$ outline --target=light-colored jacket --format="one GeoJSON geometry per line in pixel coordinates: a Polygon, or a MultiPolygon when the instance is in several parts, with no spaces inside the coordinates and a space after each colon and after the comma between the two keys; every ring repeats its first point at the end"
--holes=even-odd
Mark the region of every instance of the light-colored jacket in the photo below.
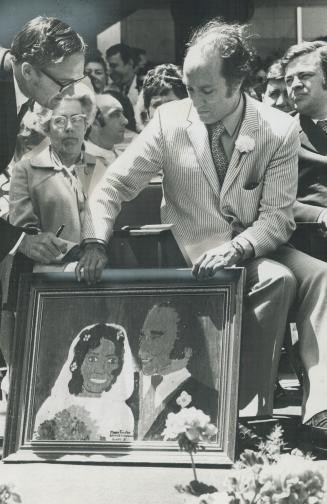
{"type": "MultiPolygon", "coordinates": [[[[77,197],[76,192],[67,176],[61,171],[54,167],[48,146],[41,153],[29,159],[24,159],[16,164],[13,170],[10,188],[9,219],[12,224],[24,227],[33,227],[41,231],[50,231],[55,233],[61,225],[66,224],[60,238],[69,243],[79,244],[81,240],[82,226],[86,201],[77,197]]],[[[79,176],[83,183],[85,198],[89,196],[95,185],[103,175],[106,167],[100,163],[91,155],[85,152],[85,165],[77,169],[82,171],[79,176]]]]}
{"type": "Polygon", "coordinates": [[[128,149],[113,163],[89,201],[90,210],[85,222],[85,237],[108,240],[112,232],[113,223],[122,201],[132,199],[158,171],[163,170],[163,199],[161,211],[162,222],[174,224],[174,233],[176,240],[193,261],[202,253],[227,241],[239,233],[252,244],[256,256],[262,256],[272,251],[288,240],[295,227],[293,209],[297,186],[297,164],[299,144],[298,130],[295,121],[286,114],[246,97],[244,116],[237,140],[251,140],[252,150],[244,153],[235,146],[223,187],[220,187],[211,153],[206,126],[201,122],[197,113],[189,99],[169,103],[159,108],[154,118],[128,149]]]}

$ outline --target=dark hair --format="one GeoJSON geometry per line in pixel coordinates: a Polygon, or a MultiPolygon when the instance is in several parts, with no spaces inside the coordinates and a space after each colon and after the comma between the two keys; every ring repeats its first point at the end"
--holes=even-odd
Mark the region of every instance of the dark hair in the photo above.
{"type": "Polygon", "coordinates": [[[327,83],[327,43],[322,41],[314,41],[312,42],[303,42],[299,44],[293,45],[288,49],[282,58],[281,61],[284,71],[289,63],[296,58],[306,54],[310,54],[315,52],[319,53],[321,66],[323,72],[325,84],[327,83]]]}
{"type": "Polygon", "coordinates": [[[173,64],[164,64],[156,66],[154,69],[148,71],[143,83],[143,93],[144,105],[146,109],[149,109],[151,100],[156,95],[162,96],[167,95],[171,90],[180,99],[187,97],[187,92],[182,80],[182,74],[179,68],[173,64]]]}
{"type": "Polygon", "coordinates": [[[195,30],[192,35],[187,45],[187,54],[193,46],[202,46],[205,53],[211,50],[215,51],[222,59],[222,74],[231,88],[242,83],[251,71],[256,52],[249,42],[254,37],[249,34],[247,25],[231,24],[225,22],[220,18],[215,18],[195,30]]]}
{"type": "Polygon", "coordinates": [[[37,67],[42,67],[76,53],[85,53],[86,47],[85,43],[80,35],[73,30],[69,25],[55,18],[51,17],[40,16],[31,20],[25,24],[20,32],[15,36],[11,46],[11,52],[18,64],[26,61],[37,67]]]}
{"type": "Polygon", "coordinates": [[[114,343],[115,347],[115,353],[119,359],[119,367],[111,372],[114,378],[110,385],[105,391],[108,391],[117,379],[122,369],[124,354],[124,336],[122,333],[120,328],[110,324],[105,324],[96,324],[90,328],[85,328],[80,334],[79,339],[74,348],[74,357],[70,365],[72,377],[68,384],[68,389],[71,394],[78,395],[83,389],[83,377],[80,370],[84,360],[89,350],[97,348],[100,344],[102,339],[108,340],[114,343]]]}
{"type": "Polygon", "coordinates": [[[133,49],[127,45],[122,43],[120,43],[112,46],[107,49],[106,54],[106,58],[107,60],[112,56],[116,54],[120,54],[122,61],[126,64],[132,60],[134,66],[135,64],[135,53],[133,49]]]}
{"type": "Polygon", "coordinates": [[[266,77],[266,81],[272,80],[280,80],[284,78],[284,68],[280,60],[278,60],[271,64],[267,71],[266,77]]]}
{"type": "Polygon", "coordinates": [[[106,75],[107,75],[108,71],[107,70],[107,66],[100,52],[101,51],[95,50],[93,51],[89,51],[86,53],[85,60],[85,67],[88,63],[93,62],[95,62],[101,64],[106,75]]]}
{"type": "Polygon", "coordinates": [[[170,359],[179,360],[183,359],[185,356],[185,348],[192,348],[192,359],[199,352],[203,343],[203,333],[197,317],[194,311],[194,307],[187,303],[167,300],[168,301],[161,302],[152,306],[151,311],[155,308],[170,308],[176,311],[178,315],[177,329],[177,333],[173,348],[172,349],[169,356],[170,359]]]}

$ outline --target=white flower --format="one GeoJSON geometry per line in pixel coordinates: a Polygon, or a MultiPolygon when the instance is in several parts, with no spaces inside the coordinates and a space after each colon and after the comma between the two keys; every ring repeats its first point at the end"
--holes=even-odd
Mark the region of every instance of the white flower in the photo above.
{"type": "Polygon", "coordinates": [[[73,362],[70,366],[70,371],[73,372],[77,369],[77,365],[76,362],[73,362]]]}
{"type": "Polygon", "coordinates": [[[239,135],[239,136],[236,141],[235,144],[236,149],[241,153],[245,153],[249,152],[253,150],[255,146],[255,142],[254,139],[246,135],[239,135]]]}
{"type": "Polygon", "coordinates": [[[182,391],[180,395],[176,400],[176,402],[181,408],[185,408],[187,406],[191,403],[192,399],[191,395],[189,395],[186,391],[182,391]]]}
{"type": "Polygon", "coordinates": [[[85,334],[83,337],[83,341],[85,341],[85,342],[89,340],[91,338],[91,334],[89,333],[85,334]]]}
{"type": "Polygon", "coordinates": [[[170,439],[177,439],[178,435],[185,434],[190,441],[196,443],[203,441],[207,441],[217,433],[217,429],[214,425],[210,423],[210,417],[201,410],[191,407],[189,408],[182,408],[177,414],[169,413],[166,420],[166,425],[163,434],[165,440],[170,439]]]}

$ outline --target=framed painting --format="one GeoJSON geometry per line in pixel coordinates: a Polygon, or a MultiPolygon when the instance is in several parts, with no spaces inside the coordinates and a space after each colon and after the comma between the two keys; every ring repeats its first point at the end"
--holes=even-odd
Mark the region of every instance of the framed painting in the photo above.
{"type": "Polygon", "coordinates": [[[197,455],[197,464],[231,464],[234,459],[238,401],[238,376],[244,271],[241,267],[223,270],[210,280],[196,281],[188,269],[105,270],[101,283],[93,287],[78,283],[71,273],[25,274],[21,278],[14,348],[14,355],[4,448],[4,462],[29,461],[115,463],[188,464],[188,454],[179,450],[177,442],[162,439],[168,414],[180,411],[180,395],[186,391],[189,403],[186,407],[194,407],[203,411],[217,427],[217,434],[197,455]]]}

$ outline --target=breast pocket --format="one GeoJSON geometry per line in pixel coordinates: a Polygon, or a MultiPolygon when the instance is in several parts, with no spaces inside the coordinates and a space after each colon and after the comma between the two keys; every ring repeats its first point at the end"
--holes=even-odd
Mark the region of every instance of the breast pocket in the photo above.
{"type": "Polygon", "coordinates": [[[240,205],[240,217],[243,224],[249,225],[253,223],[257,218],[259,213],[260,202],[262,193],[263,185],[263,181],[256,182],[247,182],[242,188],[241,186],[239,203],[240,205]]]}

